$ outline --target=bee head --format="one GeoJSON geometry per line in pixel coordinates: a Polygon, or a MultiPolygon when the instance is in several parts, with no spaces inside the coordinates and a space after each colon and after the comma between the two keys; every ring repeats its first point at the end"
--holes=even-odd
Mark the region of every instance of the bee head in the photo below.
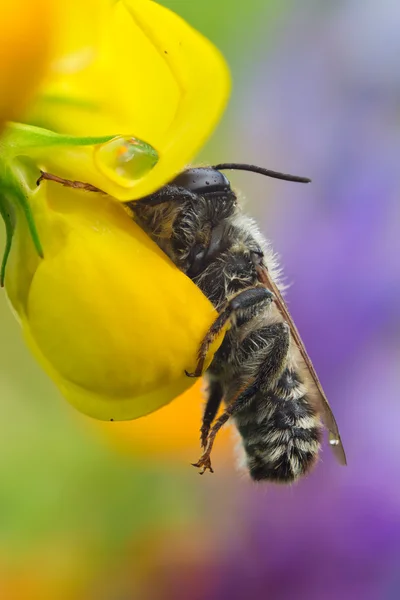
{"type": "Polygon", "coordinates": [[[207,167],[203,168],[190,168],[180,173],[171,183],[173,185],[184,188],[189,191],[203,196],[212,193],[224,193],[231,192],[231,188],[230,183],[226,176],[218,170],[211,167],[207,167]]]}
{"type": "Polygon", "coordinates": [[[232,192],[230,183],[227,177],[220,171],[227,170],[235,170],[250,171],[271,177],[288,181],[303,183],[309,183],[311,180],[305,177],[300,177],[274,171],[253,165],[234,163],[224,163],[215,166],[194,168],[189,168],[182,172],[170,183],[175,186],[183,188],[190,192],[204,196],[213,193],[218,193],[222,194],[232,192]]]}
{"type": "Polygon", "coordinates": [[[308,183],[312,180],[308,178],[291,175],[269,170],[258,166],[246,164],[232,163],[224,163],[214,166],[192,168],[186,169],[179,174],[168,184],[161,188],[157,191],[137,201],[127,202],[128,206],[137,213],[141,207],[154,207],[168,202],[173,199],[177,200],[176,188],[180,188],[179,198],[181,202],[187,192],[186,196],[192,197],[196,195],[206,198],[210,195],[213,201],[218,194],[221,199],[236,201],[236,196],[231,187],[229,180],[221,171],[226,170],[237,170],[248,171],[283,180],[304,183],[308,183]]]}

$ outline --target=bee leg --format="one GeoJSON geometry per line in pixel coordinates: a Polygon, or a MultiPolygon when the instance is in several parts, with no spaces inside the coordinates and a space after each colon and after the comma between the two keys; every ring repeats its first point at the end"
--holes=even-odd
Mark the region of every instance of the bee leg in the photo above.
{"type": "Polygon", "coordinates": [[[47,172],[41,171],[41,174],[36,183],[38,187],[42,181],[46,180],[55,182],[67,187],[93,192],[105,194],[102,190],[88,183],[76,181],[65,179],[47,172]]]}
{"type": "Polygon", "coordinates": [[[201,469],[200,474],[204,474],[204,472],[208,470],[212,473],[214,472],[211,465],[211,453],[216,435],[221,428],[229,419],[233,415],[240,410],[244,409],[252,400],[254,396],[254,390],[253,392],[254,383],[244,390],[241,390],[235,399],[231,403],[222,415],[216,421],[210,431],[206,440],[206,447],[204,452],[197,463],[193,463],[194,467],[201,469]]]}
{"type": "Polygon", "coordinates": [[[235,317],[240,316],[243,322],[251,318],[274,300],[274,296],[272,292],[265,287],[253,287],[242,291],[228,301],[227,305],[222,311],[212,325],[203,340],[198,353],[198,360],[196,368],[193,373],[185,372],[188,377],[200,377],[203,373],[205,361],[211,344],[229,321],[235,317]]]}
{"type": "Polygon", "coordinates": [[[265,383],[279,377],[285,365],[285,360],[289,350],[290,340],[290,327],[284,322],[271,325],[267,328],[269,333],[265,340],[268,344],[268,355],[263,358],[256,378],[251,381],[246,383],[238,392],[230,402],[224,413],[217,419],[210,431],[208,436],[206,449],[198,462],[193,465],[198,468],[202,468],[201,475],[207,470],[213,472],[211,464],[211,453],[216,436],[218,432],[221,428],[229,419],[248,407],[252,403],[260,389],[265,388],[265,383]]]}
{"type": "Polygon", "coordinates": [[[211,381],[209,387],[209,394],[204,411],[201,429],[200,428],[201,438],[201,446],[204,450],[207,445],[207,441],[211,425],[215,418],[223,398],[223,389],[221,384],[217,381],[211,381]]]}

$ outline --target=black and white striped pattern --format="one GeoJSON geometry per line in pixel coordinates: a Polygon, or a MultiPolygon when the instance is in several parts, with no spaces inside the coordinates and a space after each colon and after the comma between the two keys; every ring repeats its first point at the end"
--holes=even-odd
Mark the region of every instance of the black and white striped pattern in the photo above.
{"type": "Polygon", "coordinates": [[[314,464],[319,454],[322,432],[321,423],[307,397],[306,389],[296,373],[286,367],[277,384],[269,391],[259,390],[252,403],[235,417],[235,422],[243,441],[243,445],[246,455],[246,463],[253,480],[267,480],[284,483],[293,481],[306,473],[314,464]]]}

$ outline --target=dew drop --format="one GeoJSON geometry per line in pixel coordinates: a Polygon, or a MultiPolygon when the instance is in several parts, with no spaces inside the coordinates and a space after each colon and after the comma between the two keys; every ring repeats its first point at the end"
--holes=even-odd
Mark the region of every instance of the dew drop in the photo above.
{"type": "Polygon", "coordinates": [[[147,143],[132,137],[122,136],[118,136],[103,144],[96,146],[94,150],[94,160],[97,167],[103,174],[116,183],[124,187],[129,187],[135,182],[143,177],[151,171],[158,162],[158,154],[154,148],[147,143]]]}

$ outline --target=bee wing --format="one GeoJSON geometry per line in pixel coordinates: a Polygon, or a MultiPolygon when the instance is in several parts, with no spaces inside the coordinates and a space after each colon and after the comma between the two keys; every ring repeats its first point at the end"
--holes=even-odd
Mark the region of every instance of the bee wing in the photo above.
{"type": "Polygon", "coordinates": [[[275,303],[284,320],[288,323],[293,338],[309,373],[316,387],[318,394],[318,407],[322,415],[325,424],[329,432],[329,444],[336,458],[341,465],[347,465],[346,456],[336,421],[328,401],[310,358],[308,355],[299,333],[290,315],[289,311],[281,293],[272,279],[266,266],[262,264],[258,269],[258,275],[259,281],[268,287],[275,294],[275,303]]]}

